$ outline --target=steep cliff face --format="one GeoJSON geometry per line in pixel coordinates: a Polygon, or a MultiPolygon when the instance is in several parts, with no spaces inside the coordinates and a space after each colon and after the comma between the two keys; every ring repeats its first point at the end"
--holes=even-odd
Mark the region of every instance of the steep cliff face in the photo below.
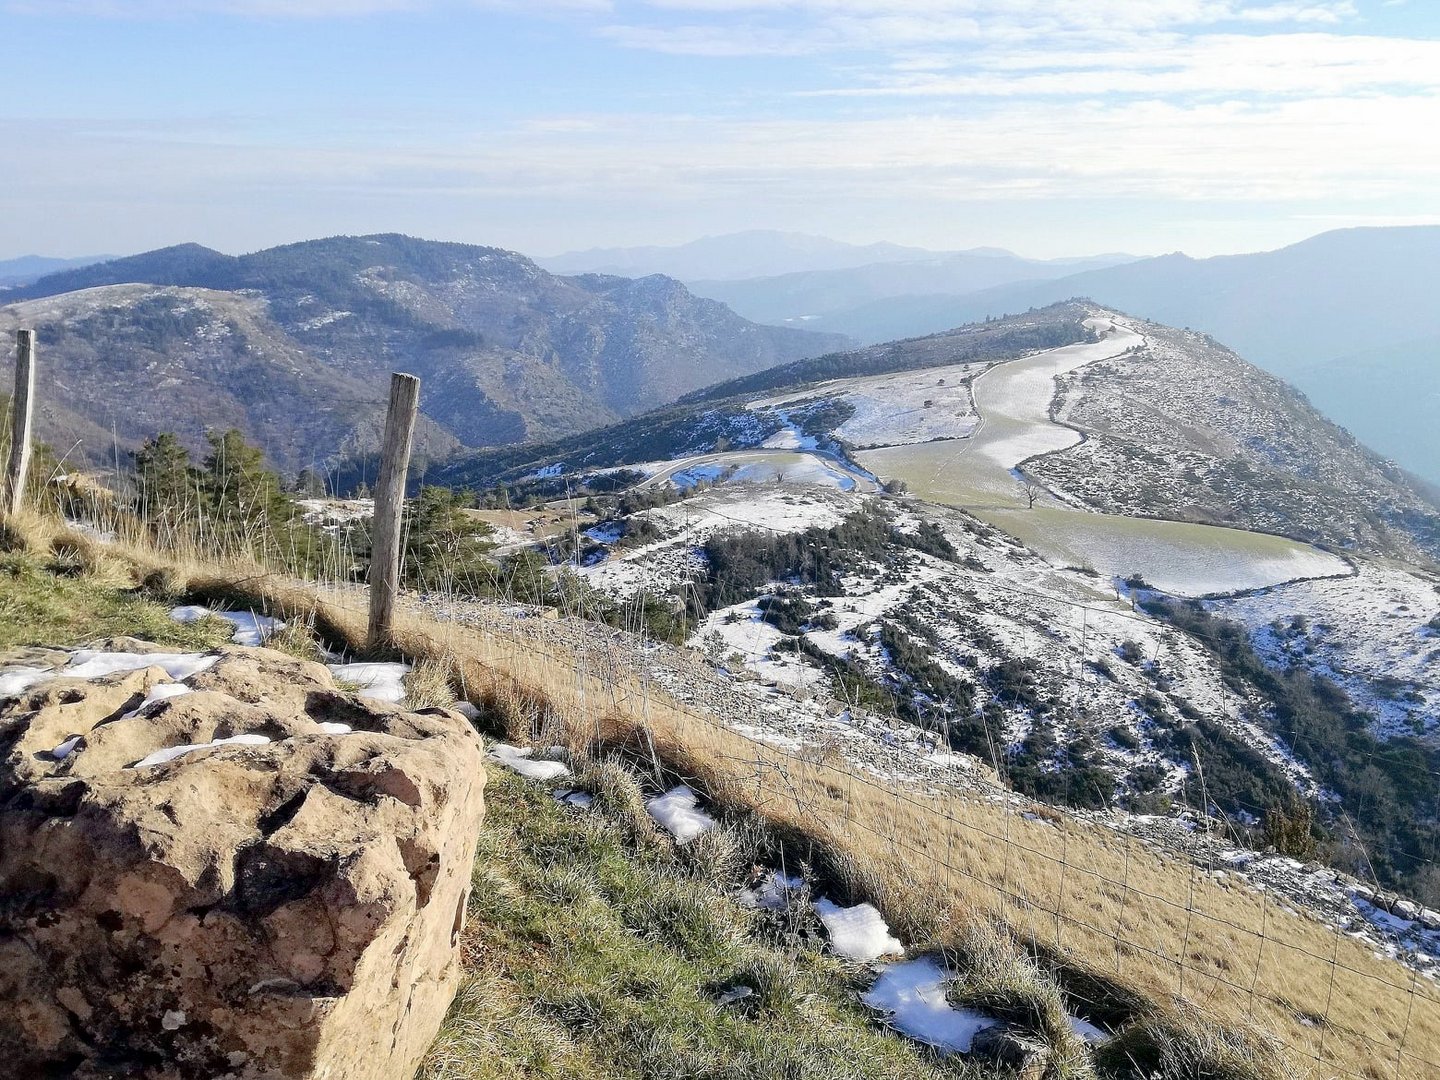
{"type": "Polygon", "coordinates": [[[13,302],[0,309],[0,332],[24,325],[39,331],[43,362],[62,392],[47,396],[41,434],[96,458],[109,452],[114,438],[131,444],[158,430],[177,430],[195,441],[206,427],[237,426],[265,446],[275,463],[291,470],[374,445],[387,371],[413,370],[433,388],[422,395],[422,452],[442,456],[458,446],[490,446],[568,434],[652,408],[709,383],[833,349],[845,339],[753,324],[669,278],[557,277],[512,251],[388,236],[318,240],[234,258],[191,244],[61,273],[4,295],[13,302]]]}

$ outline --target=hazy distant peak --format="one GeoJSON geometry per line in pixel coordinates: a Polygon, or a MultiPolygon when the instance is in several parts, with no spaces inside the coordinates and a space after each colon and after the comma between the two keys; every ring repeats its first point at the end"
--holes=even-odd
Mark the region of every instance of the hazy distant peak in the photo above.
{"type": "Polygon", "coordinates": [[[944,253],[885,242],[857,245],[809,234],[768,230],[748,231],[705,237],[680,245],[590,249],[537,260],[545,269],[559,274],[604,273],[633,277],[659,273],[685,280],[731,280],[821,269],[841,269],[869,264],[931,258],[944,253]]]}

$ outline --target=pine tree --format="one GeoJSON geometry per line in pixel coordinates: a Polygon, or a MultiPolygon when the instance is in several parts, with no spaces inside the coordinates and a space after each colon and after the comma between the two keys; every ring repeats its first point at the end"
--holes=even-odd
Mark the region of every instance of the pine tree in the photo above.
{"type": "Polygon", "coordinates": [[[191,463],[189,452],[174,433],[164,432],[146,441],[134,455],[134,464],[138,514],[159,528],[173,530],[195,519],[200,509],[200,476],[191,463]]]}

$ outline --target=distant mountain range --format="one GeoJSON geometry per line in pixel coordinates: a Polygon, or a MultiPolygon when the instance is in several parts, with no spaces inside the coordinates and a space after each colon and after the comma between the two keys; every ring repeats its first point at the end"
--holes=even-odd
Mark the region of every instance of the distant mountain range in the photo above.
{"type": "Polygon", "coordinates": [[[111,259],[115,256],[106,255],[70,258],[56,258],[33,255],[29,255],[0,261],[0,299],[6,288],[29,284],[46,275],[67,269],[81,267],[111,259]]]}
{"type": "MultiPolygon", "coordinates": [[[[722,301],[746,318],[773,324],[815,327],[831,324],[855,309],[884,311],[891,302],[906,303],[911,296],[936,294],[961,295],[1012,283],[1051,280],[1084,271],[1113,267],[1132,260],[1130,256],[1114,255],[1048,261],[1027,259],[1004,251],[983,249],[839,269],[806,271],[744,280],[686,280],[689,287],[698,294],[722,301]]],[[[877,343],[862,325],[858,334],[852,328],[839,331],[866,344],[877,343]]],[[[914,336],[906,329],[883,340],[914,336]]]]}
{"type": "MultiPolygon", "coordinates": [[[[592,249],[535,260],[551,272],[568,274],[592,272],[633,276],[660,273],[679,278],[693,287],[696,282],[724,282],[860,268],[868,270],[894,264],[936,264],[937,282],[955,271],[943,265],[957,257],[962,265],[993,268],[993,274],[978,273],[964,285],[967,290],[1040,276],[1056,276],[1099,265],[1111,265],[1135,258],[1123,255],[1101,256],[1094,259],[1061,259],[1049,263],[1023,259],[999,248],[978,248],[960,252],[931,250],[882,242],[862,246],[807,234],[765,230],[754,230],[704,238],[675,246],[592,249]],[[1002,268],[1017,264],[1050,267],[1048,274],[1008,272],[1002,268]]],[[[926,288],[926,292],[949,291],[941,288],[926,288]]],[[[786,309],[784,317],[797,314],[786,309]]],[[[703,296],[713,294],[697,289],[703,296]]]]}
{"type": "Polygon", "coordinates": [[[108,456],[113,436],[128,446],[159,430],[176,430],[195,445],[208,427],[237,426],[262,443],[275,464],[292,470],[375,445],[390,370],[410,370],[423,378],[421,444],[428,455],[572,433],[655,407],[708,383],[838,348],[845,338],[757,325],[666,277],[555,276],[515,252],[383,235],[314,240],[234,258],[192,243],[52,274],[0,295],[0,331],[32,325],[39,335],[42,370],[41,435],[65,449],[79,444],[77,455],[108,456]]]}

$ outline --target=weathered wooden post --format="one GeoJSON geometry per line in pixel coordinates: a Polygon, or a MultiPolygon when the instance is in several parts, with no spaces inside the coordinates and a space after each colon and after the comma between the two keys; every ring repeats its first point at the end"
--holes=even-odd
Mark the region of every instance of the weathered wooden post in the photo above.
{"type": "Polygon", "coordinates": [[[378,477],[375,489],[375,508],[369,581],[370,589],[368,644],[373,651],[393,646],[393,617],[399,586],[401,562],[401,534],[406,482],[418,405],[420,380],[412,374],[393,373],[378,477]]]}
{"type": "Polygon", "coordinates": [[[15,387],[12,402],[12,439],[5,488],[5,509],[13,514],[23,507],[27,475],[30,462],[35,375],[35,335],[33,330],[21,329],[16,332],[16,358],[15,387]]]}

